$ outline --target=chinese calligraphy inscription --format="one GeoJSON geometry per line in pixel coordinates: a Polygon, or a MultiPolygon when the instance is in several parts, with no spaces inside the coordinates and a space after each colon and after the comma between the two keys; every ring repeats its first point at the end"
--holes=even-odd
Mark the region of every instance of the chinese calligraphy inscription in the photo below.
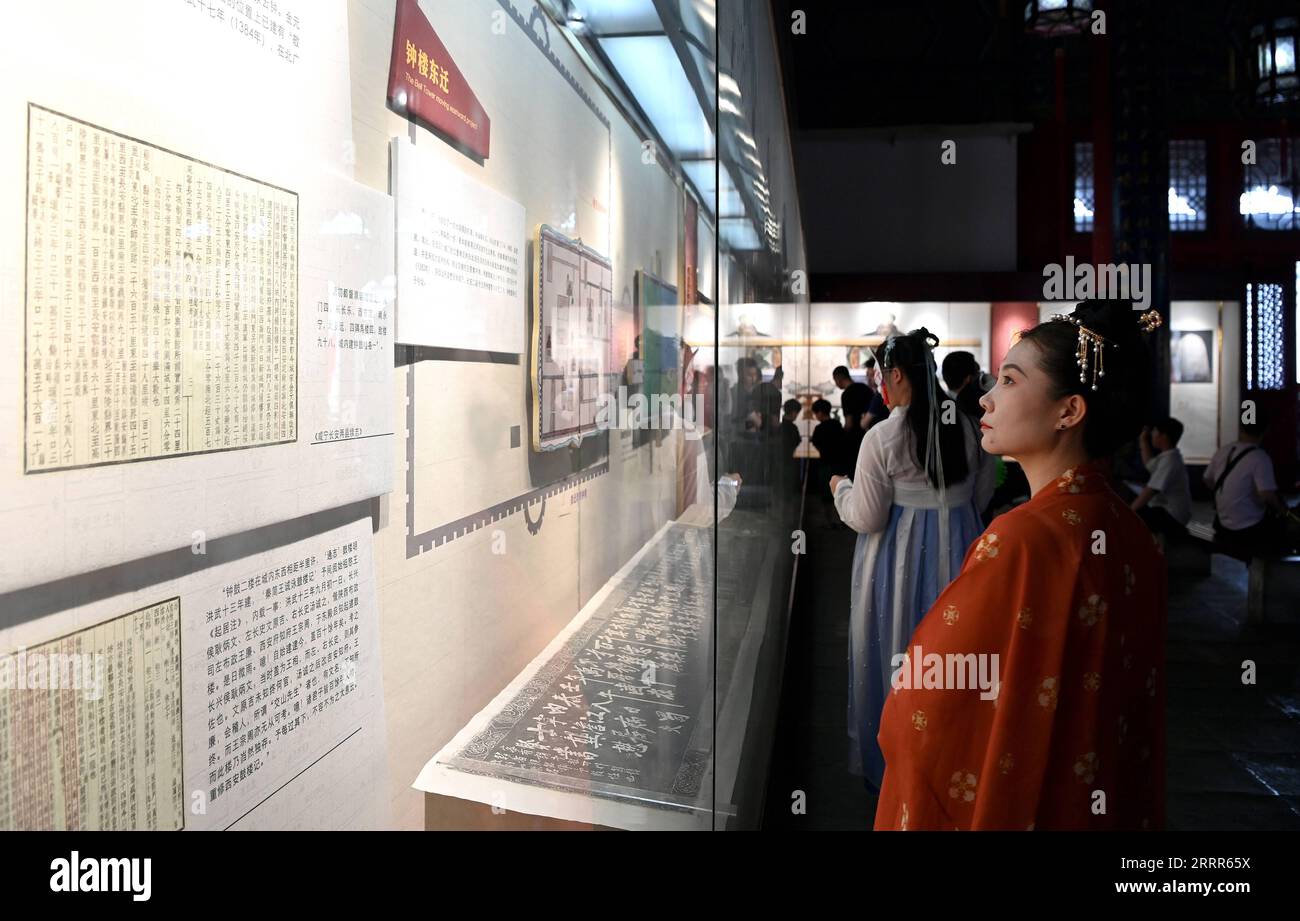
{"type": "Polygon", "coordinates": [[[29,107],[26,292],[25,470],[30,473],[293,442],[297,437],[298,282],[298,195],[33,105],[29,107]]]}
{"type": "Polygon", "coordinates": [[[0,695],[0,830],[177,830],[184,825],[182,770],[180,598],[173,598],[34,647],[0,655],[0,670],[5,672],[0,695]]]}

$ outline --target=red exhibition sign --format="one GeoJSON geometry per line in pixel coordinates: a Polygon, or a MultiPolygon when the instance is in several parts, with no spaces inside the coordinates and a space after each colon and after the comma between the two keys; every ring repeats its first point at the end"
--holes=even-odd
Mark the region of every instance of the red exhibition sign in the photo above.
{"type": "Polygon", "coordinates": [[[490,120],[472,90],[415,0],[397,0],[396,17],[387,98],[389,106],[396,112],[441,134],[481,159],[489,157],[490,120]]]}

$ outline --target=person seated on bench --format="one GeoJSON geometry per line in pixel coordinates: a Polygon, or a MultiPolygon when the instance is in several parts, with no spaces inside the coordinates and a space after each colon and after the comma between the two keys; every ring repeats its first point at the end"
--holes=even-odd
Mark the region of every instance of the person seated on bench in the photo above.
{"type": "Polygon", "coordinates": [[[1184,430],[1182,423],[1175,418],[1167,417],[1142,430],[1139,441],[1142,460],[1149,473],[1148,482],[1131,503],[1132,510],[1138,513],[1153,533],[1175,536],[1183,535],[1191,515],[1191,499],[1189,481],[1183,458],[1177,446],[1184,430]]]}
{"type": "Polygon", "coordinates": [[[1238,441],[1218,449],[1202,477],[1206,486],[1211,489],[1215,505],[1215,539],[1227,553],[1247,561],[1253,556],[1270,554],[1280,549],[1278,520],[1268,513],[1286,514],[1286,508],[1278,493],[1272,460],[1260,445],[1267,427],[1265,420],[1257,417],[1252,423],[1240,423],[1238,441]]]}

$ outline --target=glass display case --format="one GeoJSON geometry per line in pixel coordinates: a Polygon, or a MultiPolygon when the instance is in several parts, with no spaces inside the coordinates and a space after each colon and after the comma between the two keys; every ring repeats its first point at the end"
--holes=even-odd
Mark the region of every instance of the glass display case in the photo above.
{"type": "Polygon", "coordinates": [[[124,4],[63,0],[14,7],[3,44],[0,249],[0,421],[13,436],[0,442],[0,829],[724,829],[756,827],[762,810],[796,566],[810,404],[817,392],[800,218],[768,9],[736,0],[612,4],[593,0],[280,0],[275,4],[179,0],[124,4]]]}

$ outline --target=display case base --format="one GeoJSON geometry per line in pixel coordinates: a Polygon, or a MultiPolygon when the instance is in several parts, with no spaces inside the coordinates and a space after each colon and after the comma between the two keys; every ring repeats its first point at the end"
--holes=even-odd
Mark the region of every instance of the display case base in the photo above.
{"type": "Polygon", "coordinates": [[[425,793],[425,830],[432,831],[612,831],[619,830],[605,825],[573,821],[509,811],[494,812],[491,805],[436,793],[425,793]]]}

